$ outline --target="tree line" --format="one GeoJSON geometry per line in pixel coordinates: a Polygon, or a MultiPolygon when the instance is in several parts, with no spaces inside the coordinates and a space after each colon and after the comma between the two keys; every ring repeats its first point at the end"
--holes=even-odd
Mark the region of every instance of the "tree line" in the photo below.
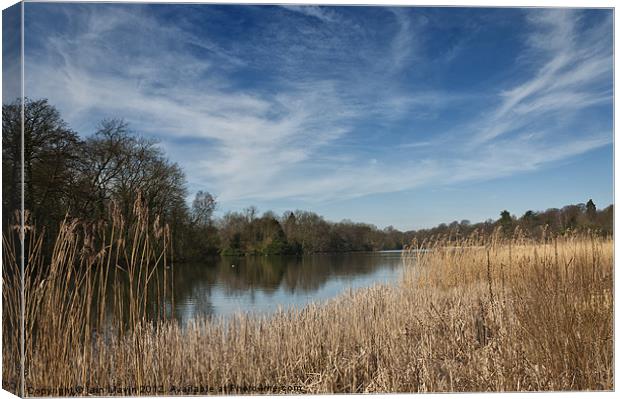
{"type": "MultiPolygon", "coordinates": [[[[545,230],[560,234],[571,229],[589,229],[610,235],[613,230],[613,206],[598,211],[593,201],[540,212],[529,211],[519,218],[504,210],[498,219],[473,224],[466,220],[444,224],[433,228],[402,232],[390,226],[382,229],[370,224],[349,221],[331,222],[316,213],[301,210],[289,211],[279,216],[270,211],[260,214],[254,206],[239,212],[229,212],[221,217],[214,217],[217,202],[215,196],[207,191],[199,191],[189,205],[186,176],[179,165],[169,160],[157,142],[138,135],[121,119],[102,120],[93,134],[83,137],[69,127],[56,108],[45,99],[25,100],[24,138],[24,204],[29,213],[28,224],[46,228],[46,246],[50,246],[60,224],[66,215],[95,223],[105,216],[111,202],[115,203],[125,215],[129,215],[138,195],[146,204],[152,217],[170,226],[173,234],[173,252],[176,259],[189,260],[213,255],[290,254],[325,252],[365,251],[401,249],[415,238],[419,240],[442,234],[465,235],[475,231],[486,235],[499,225],[507,234],[517,229],[536,238],[545,230]]],[[[21,121],[20,102],[3,105],[2,168],[4,231],[9,227],[9,218],[20,205],[21,157],[21,121]]]]}
{"type": "Polygon", "coordinates": [[[477,223],[472,223],[468,220],[454,221],[448,224],[444,223],[432,228],[417,230],[413,235],[418,242],[441,236],[456,237],[465,237],[475,232],[482,235],[491,235],[497,228],[501,228],[502,234],[509,236],[517,233],[529,238],[540,239],[546,236],[563,235],[571,232],[586,231],[605,236],[613,235],[613,204],[599,210],[593,200],[589,199],[586,203],[567,205],[561,208],[550,208],[543,211],[528,210],[519,217],[504,209],[496,220],[491,219],[477,223]]]}
{"type": "Polygon", "coordinates": [[[254,254],[292,254],[328,252],[368,251],[402,249],[404,242],[404,234],[391,227],[380,229],[373,225],[364,223],[357,223],[347,220],[336,223],[325,220],[322,216],[312,212],[300,210],[286,212],[279,216],[270,211],[263,213],[259,218],[255,207],[250,207],[241,212],[229,212],[216,222],[218,228],[222,253],[231,255],[254,254]]]}
{"type": "Polygon", "coordinates": [[[304,253],[394,250],[403,249],[414,241],[421,242],[437,237],[450,237],[454,239],[465,237],[475,232],[480,235],[490,235],[500,227],[503,235],[510,236],[516,233],[535,239],[568,233],[572,231],[589,231],[602,235],[613,235],[613,204],[599,211],[591,199],[584,204],[568,205],[560,209],[552,208],[542,211],[528,210],[519,218],[506,210],[502,211],[497,220],[489,219],[484,222],[475,223],[465,220],[439,224],[437,227],[402,232],[390,226],[381,230],[372,224],[358,223],[346,220],[337,223],[328,221],[316,213],[299,210],[286,212],[280,216],[268,211],[258,217],[256,207],[250,207],[241,212],[229,212],[219,219],[212,221],[214,236],[213,251],[226,255],[269,254],[299,254],[304,253]]]}

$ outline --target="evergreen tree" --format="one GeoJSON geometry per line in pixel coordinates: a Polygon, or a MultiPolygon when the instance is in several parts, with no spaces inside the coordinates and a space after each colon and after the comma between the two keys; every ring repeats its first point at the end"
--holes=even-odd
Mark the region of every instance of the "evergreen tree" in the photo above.
{"type": "Polygon", "coordinates": [[[588,219],[590,222],[594,222],[596,220],[597,212],[596,206],[592,199],[589,199],[589,200],[586,205],[586,215],[588,219]]]}

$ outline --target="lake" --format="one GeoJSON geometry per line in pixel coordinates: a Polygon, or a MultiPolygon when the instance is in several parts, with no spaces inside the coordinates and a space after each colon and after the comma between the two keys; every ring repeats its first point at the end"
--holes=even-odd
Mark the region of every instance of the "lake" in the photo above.
{"type": "Polygon", "coordinates": [[[248,312],[260,314],[274,313],[278,308],[301,307],[311,302],[320,302],[336,296],[348,290],[371,286],[377,283],[393,283],[400,279],[403,269],[401,255],[401,251],[382,251],[377,252],[342,253],[338,254],[317,254],[300,257],[271,257],[259,256],[215,258],[200,264],[177,264],[174,268],[174,317],[183,324],[197,316],[229,316],[238,312],[248,312]]]}

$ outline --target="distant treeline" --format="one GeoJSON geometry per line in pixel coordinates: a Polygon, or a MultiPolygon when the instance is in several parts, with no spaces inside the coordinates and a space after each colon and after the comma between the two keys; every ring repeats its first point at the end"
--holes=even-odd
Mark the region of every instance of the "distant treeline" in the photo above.
{"type": "MultiPolygon", "coordinates": [[[[95,223],[103,218],[112,201],[119,206],[124,215],[129,215],[138,195],[145,201],[153,219],[171,226],[173,237],[173,254],[178,259],[197,259],[211,255],[290,254],[401,249],[415,238],[420,241],[436,235],[466,235],[475,230],[486,235],[499,225],[508,235],[518,227],[524,234],[539,238],[545,231],[556,234],[575,229],[592,229],[604,234],[611,234],[613,227],[613,209],[611,205],[600,212],[591,200],[586,204],[570,205],[560,209],[549,209],[543,212],[528,211],[521,217],[512,216],[508,211],[502,212],[499,219],[473,224],[466,220],[415,231],[402,232],[391,227],[380,229],[373,225],[349,221],[331,222],[312,212],[297,210],[278,215],[269,211],[259,215],[256,208],[250,207],[241,212],[230,212],[219,218],[215,218],[216,198],[207,191],[199,191],[190,205],[185,202],[188,195],[185,173],[177,164],[170,161],[156,142],[132,133],[127,124],[120,120],[103,120],[95,133],[89,136],[80,136],[64,122],[56,108],[44,100],[26,100],[25,114],[24,155],[25,208],[29,211],[29,223],[46,229],[47,247],[51,247],[51,241],[66,215],[95,223]]],[[[20,206],[20,104],[16,103],[3,105],[2,168],[4,231],[9,227],[10,217],[20,206]]]]}
{"type": "Polygon", "coordinates": [[[391,227],[380,229],[373,225],[348,221],[336,223],[327,221],[315,213],[298,210],[294,212],[288,211],[280,216],[268,211],[259,217],[254,206],[242,212],[231,212],[213,222],[212,241],[212,250],[227,255],[262,254],[293,254],[321,252],[367,251],[400,249],[412,243],[414,239],[420,242],[437,237],[464,237],[476,232],[481,235],[489,235],[499,227],[504,235],[511,236],[517,231],[524,236],[539,239],[545,235],[550,236],[567,233],[571,231],[590,231],[603,235],[613,234],[613,204],[599,211],[593,201],[589,200],[586,204],[569,205],[560,209],[554,208],[539,212],[529,210],[520,217],[514,216],[505,210],[500,213],[499,219],[476,223],[472,223],[467,220],[441,224],[433,228],[402,232],[391,227]]]}
{"type": "Polygon", "coordinates": [[[373,225],[362,223],[356,223],[346,220],[336,223],[327,221],[315,213],[301,210],[289,211],[280,216],[268,211],[258,218],[255,207],[247,208],[243,213],[230,212],[216,222],[221,248],[223,254],[294,254],[324,252],[366,251],[396,249],[402,249],[404,242],[404,233],[390,227],[382,230],[373,225]]]}
{"type": "Polygon", "coordinates": [[[445,236],[457,238],[467,236],[475,232],[482,235],[489,235],[499,226],[504,235],[511,236],[517,232],[524,236],[536,239],[566,234],[570,232],[588,231],[605,236],[613,234],[613,204],[599,211],[595,203],[590,199],[585,203],[570,205],[559,208],[550,208],[544,211],[538,211],[528,210],[520,217],[513,215],[507,210],[503,210],[497,220],[489,219],[484,222],[472,223],[468,220],[454,221],[449,224],[443,223],[435,227],[427,229],[421,229],[413,232],[413,237],[419,242],[440,236],[445,236]]]}

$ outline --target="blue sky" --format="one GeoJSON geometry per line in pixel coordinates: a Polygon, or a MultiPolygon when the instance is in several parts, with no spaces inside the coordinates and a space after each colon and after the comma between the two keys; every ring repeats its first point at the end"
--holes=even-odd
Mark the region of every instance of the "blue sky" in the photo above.
{"type": "Polygon", "coordinates": [[[613,202],[612,14],[610,10],[343,7],[74,4],[26,3],[26,95],[33,98],[47,97],[74,129],[87,136],[102,118],[125,118],[136,132],[159,139],[168,156],[186,170],[191,194],[204,189],[218,196],[219,213],[255,205],[260,210],[308,209],[334,220],[349,219],[409,230],[462,219],[478,221],[497,217],[503,208],[519,215],[528,209],[540,210],[593,199],[601,207],[613,202]]]}

